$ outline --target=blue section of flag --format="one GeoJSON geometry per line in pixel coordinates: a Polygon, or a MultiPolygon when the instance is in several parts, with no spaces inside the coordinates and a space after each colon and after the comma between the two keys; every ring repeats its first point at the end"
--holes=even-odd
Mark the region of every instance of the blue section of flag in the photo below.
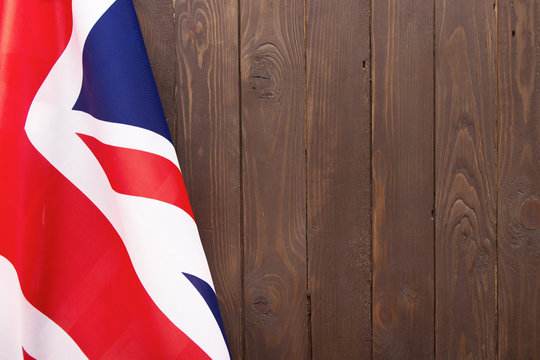
{"type": "Polygon", "coordinates": [[[83,80],[81,92],[73,109],[86,112],[98,119],[106,121],[131,125],[144,128],[157,133],[172,141],[149,63],[142,36],[131,0],[117,0],[98,21],[90,32],[83,49],[83,80]]]}
{"type": "Polygon", "coordinates": [[[196,288],[203,298],[212,312],[219,326],[226,344],[229,349],[229,347],[226,336],[222,319],[219,308],[217,297],[214,291],[210,285],[205,281],[194,275],[187,273],[183,273],[186,277],[193,285],[196,288]]]}

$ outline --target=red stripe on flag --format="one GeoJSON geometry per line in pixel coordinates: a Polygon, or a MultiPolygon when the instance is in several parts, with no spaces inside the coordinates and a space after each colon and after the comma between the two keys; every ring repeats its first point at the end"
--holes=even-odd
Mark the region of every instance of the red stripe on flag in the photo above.
{"type": "Polygon", "coordinates": [[[97,159],[104,170],[113,190],[122,194],[144,197],[162,201],[176,206],[182,209],[193,218],[193,214],[187,194],[181,172],[176,165],[164,157],[151,153],[143,151],[108,145],[101,142],[94,137],[82,134],[77,134],[89,148],[97,159]]]}
{"type": "Polygon", "coordinates": [[[88,198],[53,167],[30,143],[24,131],[26,116],[34,95],[67,44],[71,31],[71,2],[56,0],[5,0],[0,3],[0,34],[10,34],[0,37],[0,166],[0,255],[5,256],[16,268],[24,295],[29,302],[64,329],[75,341],[89,358],[137,359],[182,358],[207,359],[207,355],[183,333],[170,322],[151,300],[137,277],[123,243],[110,223],[88,198]]]}
{"type": "Polygon", "coordinates": [[[203,359],[207,356],[161,312],[147,294],[135,273],[124,245],[112,226],[91,202],[65,178],[57,177],[43,195],[44,206],[31,223],[41,223],[41,238],[26,240],[25,266],[17,268],[20,275],[24,293],[35,306],[51,318],[69,333],[90,359],[106,357],[117,359],[172,359],[192,356],[196,359],[203,359]]]}
{"type": "Polygon", "coordinates": [[[24,349],[24,348],[22,349],[23,353],[23,359],[26,360],[36,360],[36,359],[29,355],[24,349]]]}

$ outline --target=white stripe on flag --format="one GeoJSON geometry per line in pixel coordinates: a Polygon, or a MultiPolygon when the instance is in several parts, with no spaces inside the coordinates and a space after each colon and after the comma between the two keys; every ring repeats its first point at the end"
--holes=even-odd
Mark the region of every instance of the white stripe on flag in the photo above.
{"type": "Polygon", "coordinates": [[[22,292],[16,270],[5,257],[0,256],[0,287],[1,291],[0,302],[0,359],[23,359],[22,349],[24,348],[27,353],[37,360],[45,359],[70,360],[88,359],[70,336],[66,332],[27,301],[22,292]]]}
{"type": "Polygon", "coordinates": [[[229,353],[220,329],[211,311],[200,294],[182,273],[188,273],[198,277],[214,287],[195,223],[189,214],[177,207],[157,200],[119,194],[112,189],[102,168],[92,153],[75,133],[80,132],[93,135],[112,145],[129,146],[158,154],[170,160],[174,155],[172,146],[166,145],[154,135],[147,134],[147,130],[133,130],[132,126],[120,124],[109,125],[72,109],[81,89],[82,79],[82,55],[83,45],[92,27],[113,2],[109,0],[84,1],[73,0],[74,31],[66,49],[53,68],[39,90],[30,108],[25,129],[30,141],[47,160],[89,198],[108,219],[122,238],[136,273],[147,292],[158,307],[171,321],[213,359],[229,359],[229,353]],[[146,143],[134,146],[135,140],[141,139],[146,143]],[[133,135],[138,139],[124,140],[133,135]],[[109,135],[105,131],[112,130],[109,135]]]}

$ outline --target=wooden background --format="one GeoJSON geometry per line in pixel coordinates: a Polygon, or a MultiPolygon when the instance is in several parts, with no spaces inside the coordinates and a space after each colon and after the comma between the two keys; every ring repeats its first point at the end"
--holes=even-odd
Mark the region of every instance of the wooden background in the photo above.
{"type": "Polygon", "coordinates": [[[540,359],[540,0],[134,0],[208,259],[212,270],[233,359],[540,359]]]}

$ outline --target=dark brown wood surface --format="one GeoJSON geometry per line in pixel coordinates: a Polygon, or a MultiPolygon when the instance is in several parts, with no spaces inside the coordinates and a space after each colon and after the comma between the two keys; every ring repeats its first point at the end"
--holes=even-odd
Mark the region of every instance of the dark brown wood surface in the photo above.
{"type": "Polygon", "coordinates": [[[496,245],[496,78],[495,8],[492,3],[481,0],[437,0],[436,5],[436,179],[436,347],[437,359],[496,359],[496,284],[495,279],[496,245]]]}
{"type": "Polygon", "coordinates": [[[338,2],[317,0],[134,0],[151,62],[213,276],[233,359],[540,359],[540,113],[540,0],[429,0],[345,0],[338,2]]]}
{"type": "Polygon", "coordinates": [[[175,6],[176,52],[178,64],[176,104],[178,110],[177,135],[179,159],[201,238],[213,276],[232,356],[241,359],[243,352],[243,322],[241,211],[239,100],[237,21],[236,3],[232,0],[197,1],[187,0],[176,0],[175,6]]]}
{"type": "Polygon", "coordinates": [[[371,359],[371,297],[370,284],[371,262],[371,247],[370,96],[369,1],[343,0],[339,6],[328,0],[318,0],[306,3],[307,107],[307,166],[308,276],[311,305],[311,331],[313,359],[371,359]]]}
{"type": "Polygon", "coordinates": [[[303,72],[305,55],[304,42],[304,2],[300,0],[240,0],[241,22],[240,52],[242,134],[243,212],[245,245],[244,250],[245,334],[246,338],[245,357],[252,359],[308,359],[308,309],[306,303],[306,225],[305,202],[306,196],[305,161],[305,81],[303,72]]]}
{"type": "Polygon", "coordinates": [[[413,0],[382,0],[373,2],[372,44],[373,146],[373,359],[429,359],[433,357],[434,339],[434,222],[432,216],[434,201],[433,163],[434,129],[433,115],[434,109],[433,92],[434,88],[433,65],[433,2],[413,0]]]}
{"type": "Polygon", "coordinates": [[[498,218],[499,264],[498,271],[499,359],[540,359],[540,92],[540,52],[540,2],[531,0],[515,1],[499,1],[498,45],[499,95],[499,134],[498,177],[499,185],[498,218]]]}

